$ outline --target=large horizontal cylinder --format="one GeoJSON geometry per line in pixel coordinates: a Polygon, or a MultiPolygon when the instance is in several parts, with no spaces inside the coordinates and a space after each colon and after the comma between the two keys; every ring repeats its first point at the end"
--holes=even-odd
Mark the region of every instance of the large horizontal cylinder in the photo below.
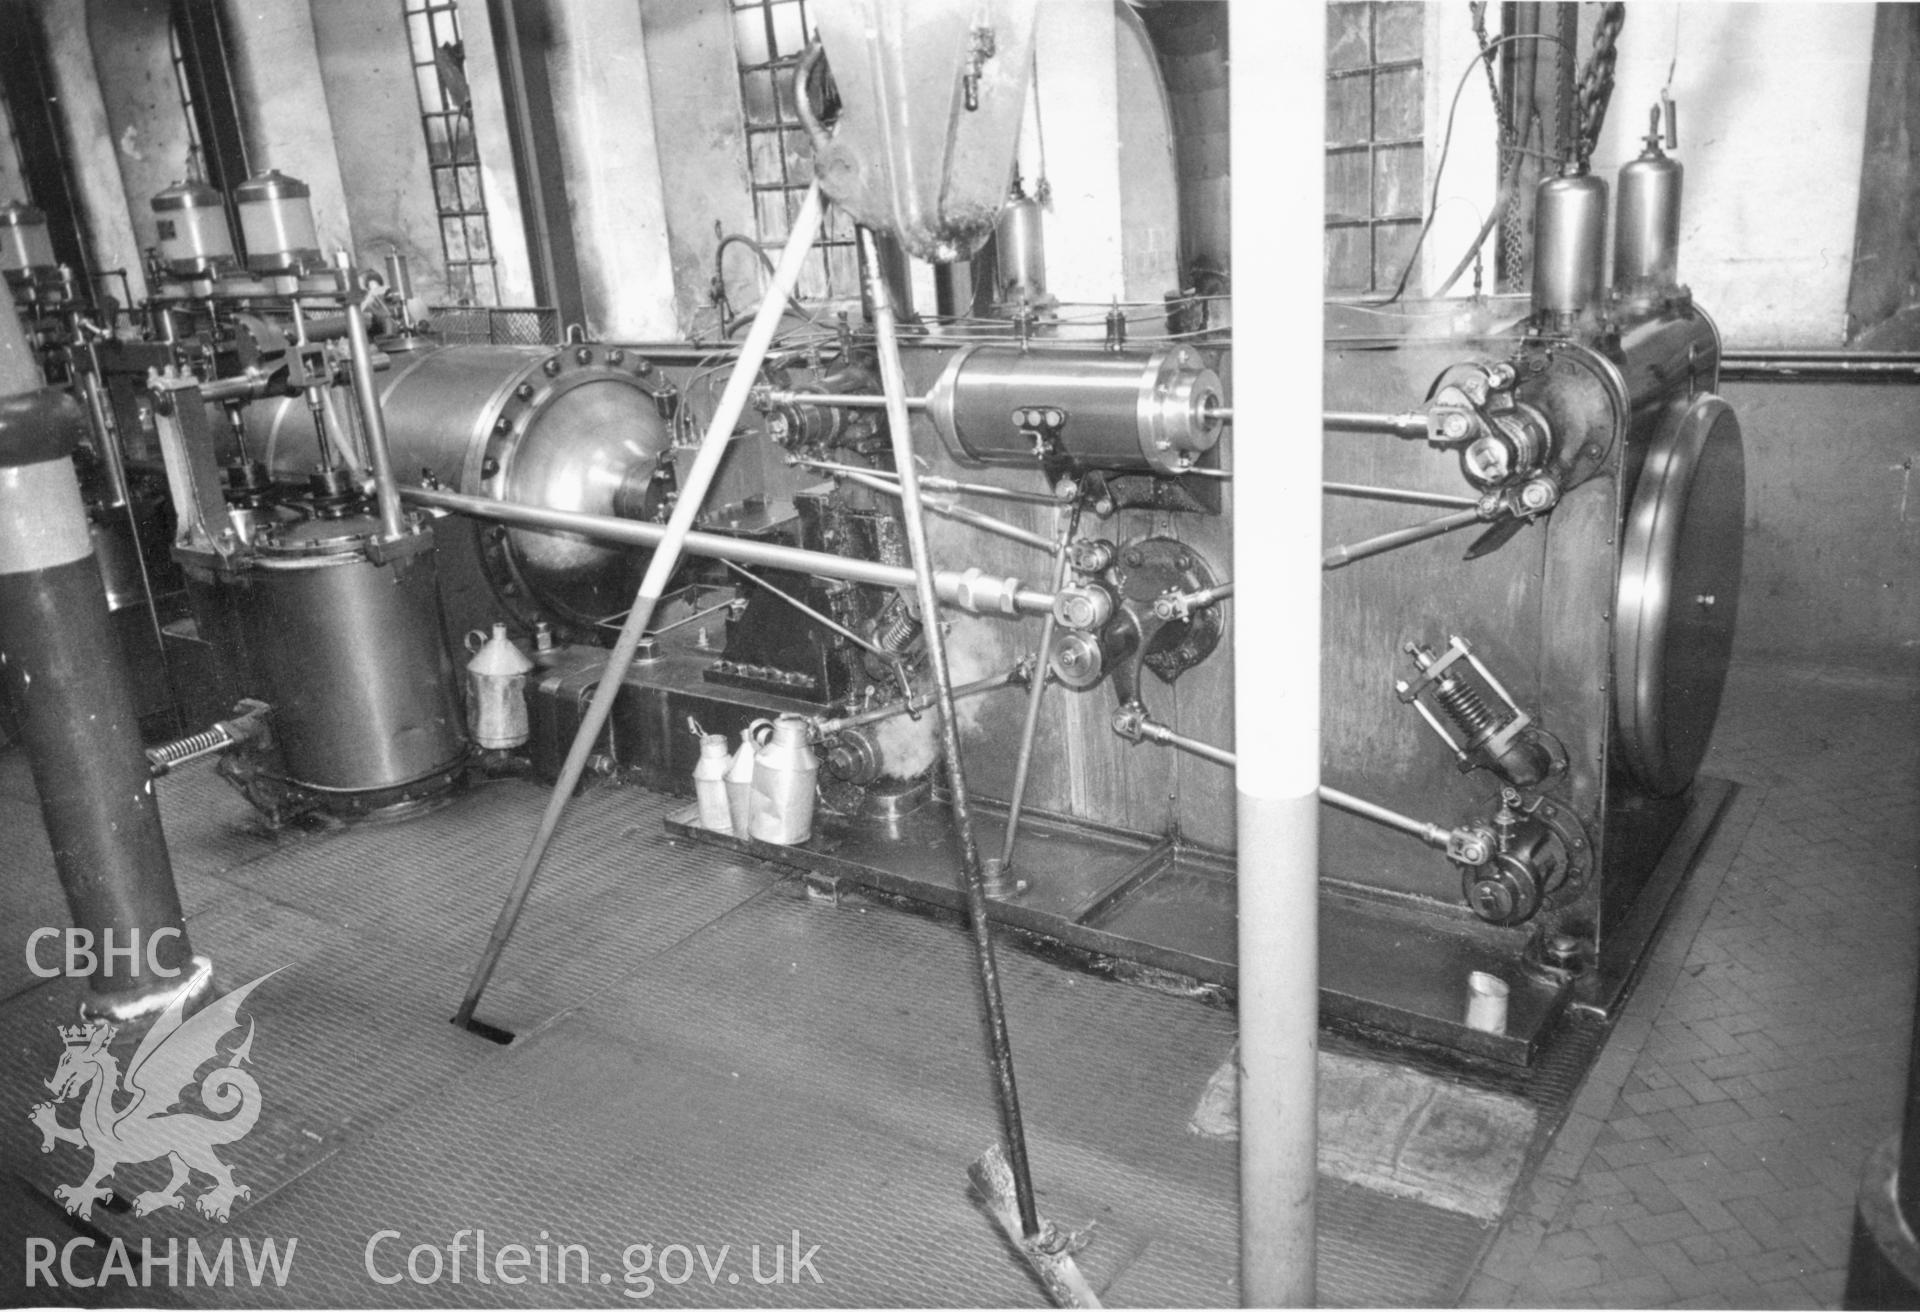
{"type": "Polygon", "coordinates": [[[1034,466],[1037,462],[1035,432],[1057,433],[1058,453],[1081,468],[1124,472],[1182,473],[1217,443],[1223,427],[1224,390],[1217,375],[1191,347],[1179,346],[1147,351],[1025,349],[1014,345],[977,345],[957,352],[928,395],[927,412],[954,458],[966,465],[1034,466]]]}
{"type": "MultiPolygon", "coordinates": [[[[470,346],[393,352],[393,369],[379,381],[393,470],[403,485],[430,477],[459,491],[581,513],[606,516],[651,514],[655,475],[671,439],[657,394],[666,388],[647,360],[617,348],[470,346]]],[[[643,558],[576,535],[514,530],[486,564],[495,587],[523,589],[542,614],[587,629],[629,604],[645,565],[643,558]]],[[[313,423],[304,401],[295,399],[248,407],[249,434],[278,481],[304,481],[318,451],[313,423]]],[[[337,394],[336,412],[346,416],[352,401],[337,394]]]]}

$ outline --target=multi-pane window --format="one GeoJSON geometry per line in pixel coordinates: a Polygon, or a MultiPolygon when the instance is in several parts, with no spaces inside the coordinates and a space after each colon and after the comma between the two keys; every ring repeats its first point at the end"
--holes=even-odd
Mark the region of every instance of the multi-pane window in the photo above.
{"type": "Polygon", "coordinates": [[[1363,294],[1396,287],[1413,250],[1422,219],[1424,171],[1424,83],[1422,63],[1425,5],[1417,0],[1337,0],[1327,7],[1327,72],[1325,286],[1329,293],[1363,294]]]}
{"type": "Polygon", "coordinates": [[[449,295],[455,301],[479,305],[498,305],[498,286],[489,221],[483,195],[470,92],[465,69],[465,52],[455,0],[403,0],[416,89],[427,145],[430,173],[440,228],[449,295]]]}
{"type": "MultiPolygon", "coordinates": [[[[758,245],[773,254],[780,250],[812,177],[812,152],[796,108],[796,69],[812,31],[806,0],[733,0],[734,40],[739,73],[758,245]]],[[[828,206],[821,236],[803,268],[797,296],[805,302],[858,296],[857,240],[849,220],[837,207],[828,206]]]]}

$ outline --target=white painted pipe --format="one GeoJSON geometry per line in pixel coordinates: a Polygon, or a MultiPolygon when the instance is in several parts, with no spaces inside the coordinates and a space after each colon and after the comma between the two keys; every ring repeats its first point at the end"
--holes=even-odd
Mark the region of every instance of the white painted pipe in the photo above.
{"type": "MultiPolygon", "coordinates": [[[[1318,1001],[1318,790],[1320,766],[1321,448],[1318,438],[1300,442],[1244,442],[1234,450],[1234,559],[1272,567],[1236,570],[1235,673],[1240,1061],[1241,1296],[1244,1306],[1311,1306],[1315,1299],[1316,1072],[1318,1001]]],[[[1230,74],[1234,300],[1256,311],[1235,316],[1235,357],[1242,362],[1303,360],[1284,386],[1261,385],[1256,371],[1248,371],[1233,400],[1237,432],[1318,434],[1321,414],[1319,253],[1322,249],[1324,57],[1322,42],[1303,39],[1295,7],[1242,0],[1232,10],[1234,48],[1272,57],[1235,59],[1230,74]]]]}

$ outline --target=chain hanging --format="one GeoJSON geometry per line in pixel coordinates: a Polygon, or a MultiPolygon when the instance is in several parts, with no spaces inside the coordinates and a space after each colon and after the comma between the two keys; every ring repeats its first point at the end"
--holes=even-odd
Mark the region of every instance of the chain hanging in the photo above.
{"type": "Polygon", "coordinates": [[[1595,29],[1591,54],[1579,78],[1575,96],[1577,127],[1573,158],[1578,172],[1586,172],[1599,139],[1614,84],[1618,37],[1625,21],[1625,4],[1616,2],[1603,5],[1598,25],[1595,29]]]}

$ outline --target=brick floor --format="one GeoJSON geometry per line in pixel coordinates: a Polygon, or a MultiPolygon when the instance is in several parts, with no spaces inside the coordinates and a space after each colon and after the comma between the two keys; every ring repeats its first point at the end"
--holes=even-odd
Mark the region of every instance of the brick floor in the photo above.
{"type": "Polygon", "coordinates": [[[1523,1188],[1464,1299],[1464,1306],[1837,1308],[1841,1299],[1857,1178],[1870,1149],[1897,1130],[1915,990],[1920,840],[1920,687],[1863,675],[1741,666],[1732,674],[1707,769],[1743,786],[1674,908],[1637,988],[1534,1179],[1523,1188]]]}

